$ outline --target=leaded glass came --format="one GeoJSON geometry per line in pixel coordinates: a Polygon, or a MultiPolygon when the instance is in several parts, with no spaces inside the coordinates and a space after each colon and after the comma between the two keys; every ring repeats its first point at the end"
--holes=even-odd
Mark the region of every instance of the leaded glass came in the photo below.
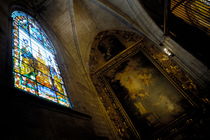
{"type": "Polygon", "coordinates": [[[14,87],[21,89],[30,93],[44,98],[63,105],[70,107],[70,102],[65,90],[64,85],[61,74],[55,59],[55,54],[56,56],[55,50],[52,44],[43,30],[40,26],[36,21],[36,20],[27,14],[21,11],[15,11],[12,13],[13,23],[13,57],[14,87]]]}

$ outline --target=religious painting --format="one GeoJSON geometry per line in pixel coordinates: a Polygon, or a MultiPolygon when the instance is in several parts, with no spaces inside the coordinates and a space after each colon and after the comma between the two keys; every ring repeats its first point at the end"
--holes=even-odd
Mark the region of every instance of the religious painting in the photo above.
{"type": "Polygon", "coordinates": [[[187,109],[192,106],[187,101],[165,76],[160,72],[157,68],[142,52],[138,52],[137,54],[129,58],[118,66],[104,73],[104,77],[110,86],[134,125],[141,134],[141,136],[147,138],[156,131],[166,126],[180,117],[187,112],[187,109]]]}
{"type": "Polygon", "coordinates": [[[100,52],[102,55],[105,61],[108,61],[109,60],[122,51],[126,48],[120,41],[117,37],[113,36],[109,36],[107,37],[101,41],[99,43],[98,47],[97,47],[100,52]]]}

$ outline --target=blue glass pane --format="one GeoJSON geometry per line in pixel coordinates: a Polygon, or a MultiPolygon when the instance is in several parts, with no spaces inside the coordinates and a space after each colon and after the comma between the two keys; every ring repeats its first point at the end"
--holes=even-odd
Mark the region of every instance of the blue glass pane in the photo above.
{"type": "Polygon", "coordinates": [[[46,35],[46,34],[43,33],[43,35],[42,33],[43,37],[44,47],[49,51],[54,54],[55,54],[55,52],[53,48],[51,47],[52,45],[50,41],[48,39],[46,35]]]}
{"type": "Polygon", "coordinates": [[[41,44],[43,43],[42,34],[41,30],[39,26],[36,22],[37,21],[33,21],[35,20],[30,17],[28,18],[29,22],[29,30],[32,37],[36,39],[35,40],[39,41],[41,44]]]}
{"type": "Polygon", "coordinates": [[[38,92],[39,96],[43,97],[52,101],[56,102],[57,101],[55,91],[51,90],[51,89],[46,87],[39,84],[38,85],[38,92]]]}
{"type": "Polygon", "coordinates": [[[26,31],[28,31],[28,22],[27,17],[28,17],[24,12],[18,11],[16,11],[12,13],[13,23],[13,25],[16,24],[20,27],[18,28],[21,28],[25,30],[26,31]]]}

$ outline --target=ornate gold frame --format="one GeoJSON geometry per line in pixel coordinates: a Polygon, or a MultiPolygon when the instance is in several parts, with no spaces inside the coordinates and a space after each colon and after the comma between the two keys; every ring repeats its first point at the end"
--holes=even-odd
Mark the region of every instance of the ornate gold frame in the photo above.
{"type": "MultiPolygon", "coordinates": [[[[180,66],[173,60],[173,57],[166,55],[161,49],[156,46],[147,46],[146,39],[141,37],[137,42],[123,51],[107,62],[102,66],[97,69],[92,73],[91,77],[100,97],[100,99],[103,104],[110,119],[113,123],[119,136],[119,137],[129,139],[140,139],[140,134],[135,128],[127,114],[107,81],[104,77],[105,73],[110,70],[117,67],[125,61],[130,57],[136,54],[140,51],[152,62],[155,66],[176,88],[180,93],[188,102],[192,108],[197,107],[197,104],[193,100],[193,96],[197,96],[198,90],[196,84],[194,81],[186,71],[182,70],[180,66]]],[[[190,116],[189,113],[184,113],[181,117],[176,119],[165,127],[164,128],[164,133],[174,133],[175,128],[174,126],[177,122],[190,120],[190,116]]],[[[160,137],[160,133],[163,133],[163,129],[155,133],[156,137],[160,137]]]]}

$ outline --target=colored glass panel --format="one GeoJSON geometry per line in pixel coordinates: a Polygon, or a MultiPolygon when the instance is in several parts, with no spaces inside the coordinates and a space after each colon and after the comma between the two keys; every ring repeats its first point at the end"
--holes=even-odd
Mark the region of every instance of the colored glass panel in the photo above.
{"type": "Polygon", "coordinates": [[[20,54],[19,49],[20,48],[14,47],[13,52],[13,56],[17,58],[19,58],[20,54]]]}
{"type": "Polygon", "coordinates": [[[37,82],[41,83],[40,84],[49,88],[52,88],[53,87],[52,83],[51,78],[41,72],[38,72],[37,76],[36,77],[37,82]]]}
{"type": "Polygon", "coordinates": [[[64,94],[64,90],[65,90],[63,86],[63,85],[56,81],[54,81],[54,89],[59,92],[64,94]]]}
{"type": "Polygon", "coordinates": [[[16,73],[14,73],[15,79],[15,87],[16,87],[18,88],[34,94],[36,94],[36,88],[37,90],[36,83],[34,81],[28,78],[16,73]]]}
{"type": "Polygon", "coordinates": [[[32,37],[33,37],[38,41],[41,43],[43,42],[42,32],[41,29],[38,24],[33,18],[30,17],[28,18],[29,22],[29,31],[32,37]]]}
{"type": "Polygon", "coordinates": [[[14,57],[13,56],[14,67],[14,71],[18,73],[20,73],[20,71],[19,60],[14,57]]]}
{"type": "Polygon", "coordinates": [[[19,63],[20,69],[20,74],[21,74],[33,80],[35,80],[36,73],[34,68],[26,64],[26,63],[21,62],[19,63]]]}
{"type": "Polygon", "coordinates": [[[13,59],[13,67],[14,75],[15,87],[34,94],[41,97],[66,106],[71,106],[67,96],[64,85],[59,68],[55,59],[55,52],[54,47],[41,27],[36,21],[35,19],[23,12],[19,11],[15,11],[12,13],[13,23],[13,49],[12,53],[13,59]]]}
{"type": "Polygon", "coordinates": [[[61,94],[57,93],[58,102],[61,104],[68,106],[69,106],[69,103],[68,98],[65,98],[67,97],[61,94]]]}
{"type": "Polygon", "coordinates": [[[56,96],[55,91],[54,91],[51,89],[46,87],[39,84],[38,85],[38,92],[39,96],[43,97],[52,101],[57,102],[57,100],[56,96]]]}

